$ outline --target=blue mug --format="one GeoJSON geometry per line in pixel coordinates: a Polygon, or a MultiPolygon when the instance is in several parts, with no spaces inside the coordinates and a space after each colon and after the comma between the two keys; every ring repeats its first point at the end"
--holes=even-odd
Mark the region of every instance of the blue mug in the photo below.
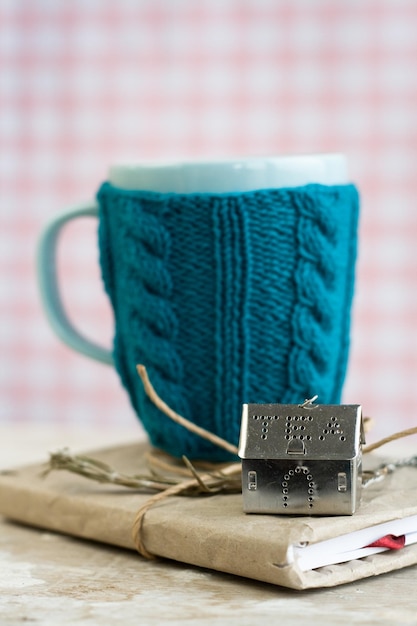
{"type": "Polygon", "coordinates": [[[39,244],[38,269],[40,289],[48,318],[59,337],[72,348],[96,360],[114,365],[152,444],[175,456],[216,461],[229,460],[228,454],[172,422],[149,401],[136,371],[136,364],[143,363],[157,392],[176,412],[234,444],[238,444],[242,403],[297,403],[318,393],[321,403],[339,403],[347,365],[357,239],[358,192],[348,179],[346,160],[340,153],[315,155],[237,159],[221,161],[123,164],[111,167],[108,180],[100,186],[95,201],[74,207],[48,224],[39,244]],[[114,349],[108,350],[84,339],[70,323],[61,302],[56,273],[56,245],[59,232],[68,221],[86,216],[97,216],[101,274],[115,317],[114,349]]]}

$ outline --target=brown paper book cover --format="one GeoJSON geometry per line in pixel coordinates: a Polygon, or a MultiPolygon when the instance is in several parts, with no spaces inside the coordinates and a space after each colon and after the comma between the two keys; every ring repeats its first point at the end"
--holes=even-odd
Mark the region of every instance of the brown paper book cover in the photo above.
{"type": "MultiPolygon", "coordinates": [[[[326,517],[258,515],[244,514],[241,494],[192,497],[171,497],[149,509],[144,519],[143,538],[147,551],[161,557],[288,587],[302,589],[332,586],[387,572],[417,563],[417,523],[417,468],[403,467],[387,478],[363,491],[361,506],[353,516],[326,517]],[[372,551],[368,556],[357,558],[356,548],[363,548],[389,531],[406,533],[408,539],[404,548],[397,550],[372,551]],[[334,558],[345,562],[311,568],[303,557],[305,549],[313,546],[312,564],[319,554],[319,562],[334,549],[332,539],[337,539],[337,553],[334,558]],[[346,548],[346,556],[339,556],[346,548]]],[[[136,513],[150,495],[123,488],[98,484],[79,476],[57,470],[44,477],[45,465],[34,465],[0,473],[0,514],[20,522],[88,539],[133,549],[132,528],[136,513]]],[[[147,473],[143,461],[146,444],[139,443],[90,452],[88,456],[104,461],[119,471],[128,474],[147,473]]]]}

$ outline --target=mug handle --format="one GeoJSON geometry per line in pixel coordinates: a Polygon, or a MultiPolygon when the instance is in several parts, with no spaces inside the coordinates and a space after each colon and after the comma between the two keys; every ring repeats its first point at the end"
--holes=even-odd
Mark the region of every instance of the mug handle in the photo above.
{"type": "Polygon", "coordinates": [[[56,258],[57,243],[61,229],[71,220],[86,217],[98,217],[98,206],[94,201],[70,207],[66,212],[49,222],[42,234],[39,242],[37,254],[37,273],[40,293],[45,312],[52,328],[60,339],[71,348],[87,356],[103,363],[112,365],[114,363],[111,351],[97,345],[82,336],[71,324],[63,307],[57,281],[56,258]]]}

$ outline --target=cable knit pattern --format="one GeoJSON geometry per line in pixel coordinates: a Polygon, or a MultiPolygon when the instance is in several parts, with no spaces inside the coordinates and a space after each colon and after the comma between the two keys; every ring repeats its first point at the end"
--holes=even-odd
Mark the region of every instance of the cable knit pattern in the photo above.
{"type": "Polygon", "coordinates": [[[353,291],[352,268],[356,254],[355,236],[357,221],[357,211],[344,211],[341,189],[330,190],[324,195],[319,186],[311,185],[293,197],[297,213],[297,242],[298,256],[294,273],[296,296],[292,317],[292,345],[289,356],[288,385],[283,397],[285,401],[291,401],[302,392],[308,397],[318,394],[321,402],[339,402],[345,373],[349,329],[347,324],[353,291]]]}
{"type": "Polygon", "coordinates": [[[114,358],[116,367],[152,443],[177,456],[223,460],[229,458],[223,452],[171,422],[148,401],[135,369],[137,362],[145,363],[157,392],[176,410],[189,419],[236,444],[239,437],[242,402],[297,402],[318,393],[322,402],[338,402],[345,374],[349,343],[350,309],[353,291],[358,203],[356,188],[351,185],[332,187],[313,185],[292,189],[267,190],[229,194],[167,194],[122,190],[105,183],[98,192],[100,211],[99,242],[103,280],[114,310],[115,320],[114,358]]]}
{"type": "Polygon", "coordinates": [[[294,199],[298,214],[297,229],[298,257],[294,272],[296,291],[296,300],[292,317],[292,329],[293,343],[289,357],[289,384],[283,398],[293,397],[296,390],[304,391],[308,380],[309,392],[313,389],[323,398],[323,390],[322,377],[326,375],[327,365],[332,361],[332,350],[337,349],[337,345],[328,341],[328,336],[332,333],[334,326],[332,322],[337,314],[337,310],[333,310],[334,290],[336,275],[335,259],[337,239],[335,229],[336,223],[330,212],[326,212],[331,197],[317,197],[309,190],[308,194],[301,194],[294,199]]]}

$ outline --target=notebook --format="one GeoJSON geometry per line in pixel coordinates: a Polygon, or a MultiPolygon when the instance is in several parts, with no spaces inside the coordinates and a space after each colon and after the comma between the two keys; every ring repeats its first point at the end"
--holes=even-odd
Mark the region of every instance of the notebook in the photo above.
{"type": "MultiPolygon", "coordinates": [[[[363,491],[361,503],[355,515],[330,517],[261,515],[243,513],[241,494],[188,497],[171,497],[152,507],[146,514],[143,526],[143,539],[146,549],[155,556],[297,589],[329,587],[417,564],[417,468],[404,467],[363,491]]],[[[23,523],[95,541],[133,549],[132,528],[136,513],[150,495],[122,488],[98,484],[78,475],[57,471],[42,477],[46,465],[38,464],[0,473],[0,514],[23,523]]],[[[117,470],[129,474],[147,473],[143,461],[147,444],[141,442],[88,452],[88,456],[104,461],[117,470]]]]}

